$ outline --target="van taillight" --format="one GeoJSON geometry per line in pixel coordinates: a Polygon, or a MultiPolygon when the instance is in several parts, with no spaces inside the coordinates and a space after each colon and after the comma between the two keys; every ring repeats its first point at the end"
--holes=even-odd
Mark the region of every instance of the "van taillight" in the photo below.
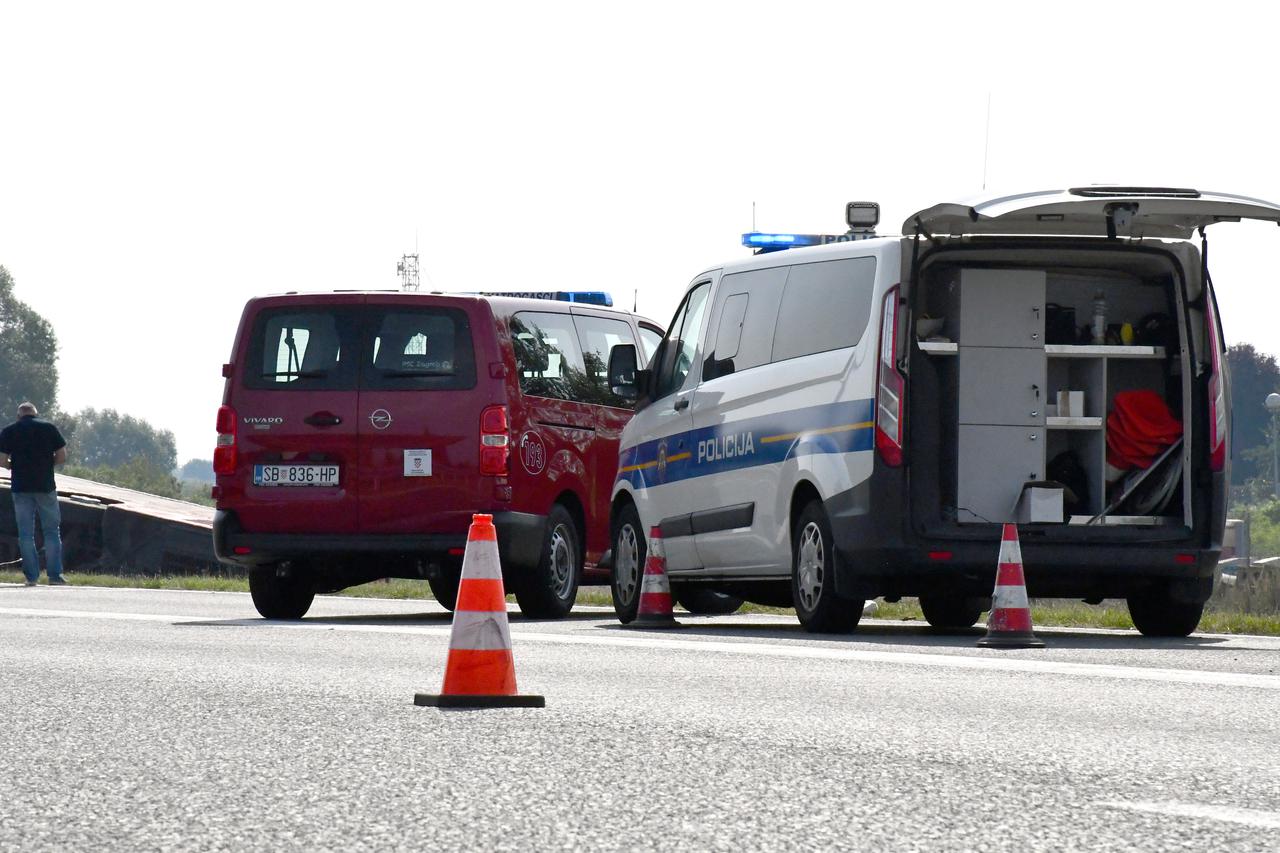
{"type": "Polygon", "coordinates": [[[237,416],[235,411],[232,407],[223,405],[219,408],[216,419],[217,441],[213,458],[213,467],[215,475],[230,475],[235,473],[237,461],[236,424],[237,416]]]}
{"type": "Polygon", "coordinates": [[[896,367],[899,286],[895,285],[885,296],[883,301],[877,388],[875,423],[875,444],[881,459],[890,467],[899,467],[903,462],[902,439],[902,423],[905,413],[905,378],[896,367]]]}
{"type": "Polygon", "coordinates": [[[1224,380],[1222,372],[1220,347],[1222,342],[1219,331],[1216,303],[1210,298],[1206,303],[1206,316],[1208,324],[1208,339],[1207,344],[1210,352],[1211,373],[1208,385],[1209,409],[1209,428],[1210,470],[1219,473],[1225,469],[1228,452],[1228,435],[1224,380]]]}
{"type": "Polygon", "coordinates": [[[480,434],[480,471],[481,475],[505,476],[508,472],[508,460],[510,440],[507,406],[498,405],[485,408],[481,413],[480,434]]]}

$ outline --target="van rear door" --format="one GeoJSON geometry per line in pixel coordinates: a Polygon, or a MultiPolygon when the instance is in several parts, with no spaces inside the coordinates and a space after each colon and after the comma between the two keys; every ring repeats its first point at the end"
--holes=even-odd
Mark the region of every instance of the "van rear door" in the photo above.
{"type": "Polygon", "coordinates": [[[904,222],[902,234],[960,235],[981,234],[1018,235],[1076,235],[1116,237],[1189,239],[1197,229],[1219,222],[1247,219],[1280,222],[1280,204],[1242,196],[1175,188],[1089,186],[1070,189],[1027,193],[1011,196],[985,196],[955,203],[944,203],[915,213],[904,222]]]}
{"type": "Polygon", "coordinates": [[[241,527],[247,532],[350,533],[357,529],[356,388],[356,355],[359,339],[359,315],[363,298],[349,295],[307,295],[305,302],[289,297],[263,299],[251,318],[236,359],[241,365],[229,401],[236,413],[237,474],[224,490],[228,504],[235,507],[241,527]],[[243,489],[239,500],[227,490],[243,489]]]}
{"type": "Polygon", "coordinates": [[[454,532],[467,529],[471,512],[493,502],[492,479],[478,476],[481,411],[488,405],[503,403],[502,381],[489,378],[488,363],[499,359],[484,346],[478,359],[477,343],[494,338],[493,325],[479,301],[414,296],[410,300],[402,296],[368,296],[361,366],[358,411],[359,455],[357,487],[360,504],[360,533],[395,534],[454,532]]]}

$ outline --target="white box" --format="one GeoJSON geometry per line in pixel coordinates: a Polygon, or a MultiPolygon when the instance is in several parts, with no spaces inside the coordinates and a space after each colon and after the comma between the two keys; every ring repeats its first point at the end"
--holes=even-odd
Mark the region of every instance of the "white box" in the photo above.
{"type": "Polygon", "coordinates": [[[1024,486],[1014,513],[1015,522],[1020,524],[1033,523],[1062,523],[1064,519],[1063,488],[1057,484],[1042,482],[1030,482],[1024,486]]]}
{"type": "Polygon", "coordinates": [[[405,449],[404,454],[404,477],[431,477],[431,449],[405,449]]]}
{"type": "Polygon", "coordinates": [[[1084,417],[1084,392],[1071,390],[1065,391],[1059,390],[1057,394],[1057,417],[1084,417]]]}

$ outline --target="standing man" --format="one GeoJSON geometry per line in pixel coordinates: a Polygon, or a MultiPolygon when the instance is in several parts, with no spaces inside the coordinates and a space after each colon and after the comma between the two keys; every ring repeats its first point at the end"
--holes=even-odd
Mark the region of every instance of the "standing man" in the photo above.
{"type": "Polygon", "coordinates": [[[31,402],[23,402],[18,408],[18,420],[0,431],[0,466],[11,470],[11,494],[16,516],[20,549],[27,586],[35,586],[39,578],[40,566],[35,540],[35,521],[38,513],[44,540],[49,585],[64,585],[60,531],[60,511],[55,487],[54,466],[66,462],[66,442],[53,424],[37,418],[38,411],[31,402]]]}

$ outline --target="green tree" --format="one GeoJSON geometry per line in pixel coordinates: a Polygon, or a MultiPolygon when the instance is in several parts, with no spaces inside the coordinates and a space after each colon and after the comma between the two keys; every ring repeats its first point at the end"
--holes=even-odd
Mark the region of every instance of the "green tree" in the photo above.
{"type": "Polygon", "coordinates": [[[51,324],[14,295],[15,283],[7,269],[0,265],[0,413],[6,419],[11,417],[19,403],[29,400],[43,411],[53,411],[57,404],[57,343],[51,324]]]}
{"type": "Polygon", "coordinates": [[[206,483],[212,483],[216,481],[212,466],[212,461],[207,459],[190,459],[179,469],[178,478],[184,481],[196,481],[206,483]]]}
{"type": "Polygon", "coordinates": [[[70,426],[74,439],[69,441],[69,455],[75,464],[89,468],[116,468],[141,459],[150,467],[169,475],[176,467],[176,444],[172,432],[155,428],[145,421],[110,409],[97,410],[87,407],[75,415],[70,426]]]}
{"type": "Polygon", "coordinates": [[[1254,452],[1257,448],[1270,448],[1270,420],[1264,402],[1269,393],[1280,391],[1280,367],[1275,356],[1258,352],[1252,344],[1240,343],[1229,348],[1227,356],[1231,377],[1232,411],[1232,484],[1242,485],[1252,478],[1261,477],[1271,480],[1270,454],[1254,452]]]}

